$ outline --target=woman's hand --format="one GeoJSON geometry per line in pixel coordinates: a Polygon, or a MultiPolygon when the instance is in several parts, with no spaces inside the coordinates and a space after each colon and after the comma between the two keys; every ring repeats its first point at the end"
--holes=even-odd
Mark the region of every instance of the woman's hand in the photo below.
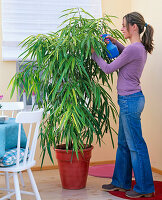
{"type": "Polygon", "coordinates": [[[93,54],[95,51],[92,45],[91,47],[91,53],[93,54]]]}
{"type": "Polygon", "coordinates": [[[115,44],[117,40],[114,38],[110,36],[106,36],[105,40],[104,40],[106,44],[109,44],[109,41],[106,39],[108,39],[114,44],[115,44]]]}

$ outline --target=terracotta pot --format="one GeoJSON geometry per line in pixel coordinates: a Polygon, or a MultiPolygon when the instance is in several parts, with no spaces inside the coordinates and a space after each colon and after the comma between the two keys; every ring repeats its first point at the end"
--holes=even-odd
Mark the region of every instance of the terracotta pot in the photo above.
{"type": "Polygon", "coordinates": [[[65,189],[80,189],[86,187],[87,177],[88,175],[89,163],[91,156],[91,152],[93,148],[93,146],[83,150],[83,154],[80,153],[82,152],[78,152],[79,156],[79,160],[77,159],[75,151],[72,156],[72,150],[68,150],[68,152],[66,152],[66,150],[59,148],[60,149],[55,149],[56,155],[56,156],[58,163],[59,170],[62,186],[65,189]]]}

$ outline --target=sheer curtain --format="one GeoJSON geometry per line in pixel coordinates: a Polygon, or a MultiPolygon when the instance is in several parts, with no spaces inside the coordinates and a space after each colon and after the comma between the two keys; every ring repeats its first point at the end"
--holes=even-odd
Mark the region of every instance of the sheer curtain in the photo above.
{"type": "Polygon", "coordinates": [[[2,59],[5,61],[16,61],[21,53],[22,51],[18,45],[20,42],[30,35],[34,34],[43,33],[47,33],[52,31],[56,31],[58,26],[61,22],[62,19],[58,19],[62,15],[62,11],[69,8],[77,7],[81,7],[92,14],[97,18],[102,16],[101,5],[101,0],[1,0],[2,4],[2,59]]]}

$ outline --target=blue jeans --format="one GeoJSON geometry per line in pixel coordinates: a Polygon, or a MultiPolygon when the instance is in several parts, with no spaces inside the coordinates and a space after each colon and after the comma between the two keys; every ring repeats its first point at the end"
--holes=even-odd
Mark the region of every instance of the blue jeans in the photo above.
{"type": "Polygon", "coordinates": [[[150,161],[146,144],[142,136],[141,121],[140,117],[144,107],[145,101],[144,96],[142,92],[138,92],[130,95],[124,96],[118,95],[118,103],[120,108],[119,121],[118,143],[118,147],[116,155],[116,160],[114,172],[112,180],[112,184],[118,187],[129,189],[131,188],[132,174],[132,168],[133,168],[136,184],[133,189],[135,191],[141,194],[145,194],[154,192],[154,187],[150,161]]]}

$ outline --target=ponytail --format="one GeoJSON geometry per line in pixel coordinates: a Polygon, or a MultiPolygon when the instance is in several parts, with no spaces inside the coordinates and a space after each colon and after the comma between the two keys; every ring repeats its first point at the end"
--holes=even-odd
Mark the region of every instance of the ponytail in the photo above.
{"type": "Polygon", "coordinates": [[[139,34],[143,33],[142,40],[143,41],[141,41],[145,48],[148,53],[152,53],[154,47],[153,46],[153,35],[154,31],[152,26],[146,23],[145,22],[144,18],[143,17],[140,13],[136,12],[132,12],[128,14],[123,17],[124,18],[126,19],[127,27],[128,31],[129,30],[129,26],[128,26],[129,24],[133,25],[135,24],[137,25],[139,30],[139,34]]]}
{"type": "Polygon", "coordinates": [[[154,46],[153,48],[153,35],[154,31],[151,25],[145,24],[145,28],[146,26],[144,33],[142,37],[142,43],[144,46],[147,52],[149,52],[151,54],[153,50],[154,46]]]}

